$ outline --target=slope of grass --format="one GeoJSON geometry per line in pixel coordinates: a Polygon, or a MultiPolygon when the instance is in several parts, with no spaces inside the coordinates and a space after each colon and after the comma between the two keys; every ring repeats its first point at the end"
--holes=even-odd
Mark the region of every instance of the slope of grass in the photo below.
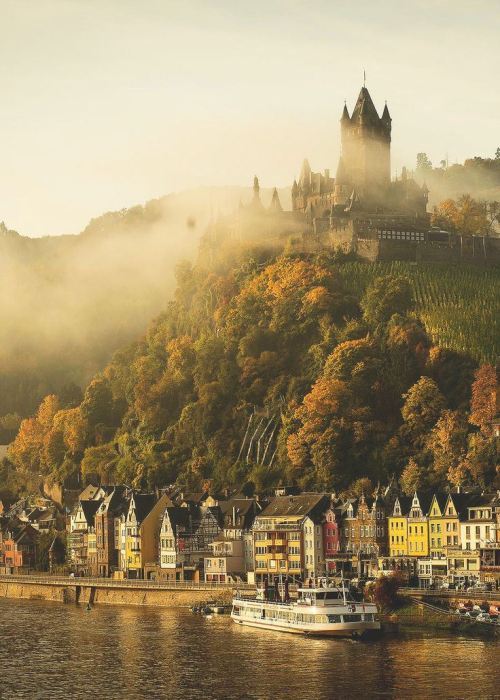
{"type": "Polygon", "coordinates": [[[479,361],[495,362],[499,354],[500,340],[500,269],[483,269],[470,266],[453,266],[429,264],[417,264],[395,261],[388,263],[364,263],[360,262],[346,263],[340,266],[346,285],[357,294],[362,293],[368,284],[376,277],[388,274],[405,275],[411,282],[417,306],[417,314],[421,317],[434,341],[441,346],[470,354],[479,361]]]}

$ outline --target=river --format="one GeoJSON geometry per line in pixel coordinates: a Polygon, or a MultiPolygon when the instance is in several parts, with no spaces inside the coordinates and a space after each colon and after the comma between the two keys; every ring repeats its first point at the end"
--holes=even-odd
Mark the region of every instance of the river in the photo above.
{"type": "Polygon", "coordinates": [[[370,642],[313,639],[237,626],[226,616],[207,618],[179,609],[97,606],[89,613],[81,606],[42,602],[0,599],[0,698],[60,699],[79,698],[100,700],[158,698],[191,700],[287,698],[313,700],[336,698],[500,698],[500,646],[499,642],[414,631],[370,642]]]}

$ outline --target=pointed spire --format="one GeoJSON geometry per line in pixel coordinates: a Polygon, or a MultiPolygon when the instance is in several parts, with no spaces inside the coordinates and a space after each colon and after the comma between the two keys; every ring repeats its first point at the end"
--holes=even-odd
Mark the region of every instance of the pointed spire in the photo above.
{"type": "Polygon", "coordinates": [[[255,174],[254,178],[253,185],[254,198],[259,198],[260,192],[260,187],[258,178],[255,174]]]}
{"type": "Polygon", "coordinates": [[[298,185],[296,180],[294,180],[292,187],[292,195],[296,195],[298,192],[298,185]]]}
{"type": "Polygon", "coordinates": [[[354,109],[351,118],[351,122],[357,122],[368,125],[378,125],[380,121],[378,114],[370,95],[366,87],[362,87],[360,92],[354,109]]]}
{"type": "Polygon", "coordinates": [[[274,188],[271,201],[270,208],[269,206],[270,211],[278,212],[282,212],[283,210],[280,201],[278,193],[276,188],[274,188]]]}
{"type": "Polygon", "coordinates": [[[350,118],[348,110],[345,102],[340,122],[349,121],[350,121],[350,118]]]}
{"type": "Polygon", "coordinates": [[[389,112],[387,104],[387,100],[385,103],[385,104],[381,119],[386,122],[390,122],[393,120],[392,119],[389,112]]]}

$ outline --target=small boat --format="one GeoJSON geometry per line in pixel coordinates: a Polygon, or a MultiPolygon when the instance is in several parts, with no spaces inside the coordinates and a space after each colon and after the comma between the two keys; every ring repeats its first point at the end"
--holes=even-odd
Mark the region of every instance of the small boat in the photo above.
{"type": "Polygon", "coordinates": [[[212,609],[213,614],[224,614],[225,612],[225,607],[221,605],[215,605],[217,606],[213,606],[212,609]]]}
{"type": "Polygon", "coordinates": [[[291,601],[288,594],[288,584],[281,595],[277,587],[258,589],[256,598],[236,594],[233,599],[231,617],[235,623],[266,629],[313,636],[328,636],[361,637],[381,629],[376,604],[353,601],[343,583],[341,587],[331,585],[323,579],[318,586],[298,589],[298,597],[296,601],[291,601]]]}

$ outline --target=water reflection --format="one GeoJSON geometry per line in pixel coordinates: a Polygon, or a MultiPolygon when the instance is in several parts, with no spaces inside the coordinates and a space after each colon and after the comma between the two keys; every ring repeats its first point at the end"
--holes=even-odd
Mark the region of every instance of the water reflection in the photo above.
{"type": "Polygon", "coordinates": [[[0,620],[1,698],[82,698],[123,699],[148,698],[218,698],[305,698],[309,700],[358,697],[411,698],[489,698],[500,697],[499,643],[490,641],[414,634],[365,643],[342,640],[311,639],[237,626],[226,617],[207,619],[184,610],[170,610],[99,606],[87,613],[83,607],[37,602],[0,600],[0,620]]]}

